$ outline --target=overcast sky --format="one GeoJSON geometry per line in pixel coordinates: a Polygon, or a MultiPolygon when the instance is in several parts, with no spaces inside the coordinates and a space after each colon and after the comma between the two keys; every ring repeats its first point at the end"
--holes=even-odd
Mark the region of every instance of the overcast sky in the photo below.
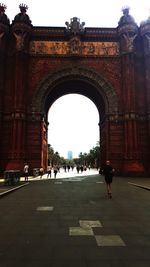
{"type": "MultiPolygon", "coordinates": [[[[59,0],[55,1],[49,0],[41,0],[43,1],[35,0],[27,0],[22,2],[28,5],[28,14],[34,26],[65,26],[65,21],[69,21],[74,16],[78,17],[83,21],[85,22],[85,26],[90,27],[116,27],[118,23],[119,19],[122,14],[121,9],[122,7],[127,5],[131,7],[131,13],[134,17],[137,23],[147,18],[149,12],[150,4],[150,0],[144,0],[140,1],[136,0],[94,0],[90,1],[84,0],[73,0],[75,1],[67,0],[59,0]]],[[[14,17],[19,11],[18,7],[21,1],[11,0],[0,1],[8,6],[6,12],[11,21],[12,21],[14,17]]]]}
{"type": "Polygon", "coordinates": [[[99,125],[98,127],[99,120],[99,116],[98,111],[94,103],[89,99],[87,97],[76,94],[72,94],[61,97],[57,101],[56,100],[49,111],[49,143],[61,154],[65,157],[67,156],[67,151],[73,151],[73,157],[78,157],[79,152],[89,152],[89,149],[93,148],[99,140],[99,125]]]}
{"type": "MultiPolygon", "coordinates": [[[[41,1],[37,0],[27,0],[22,3],[29,5],[27,13],[30,16],[33,26],[60,26],[64,27],[66,20],[70,22],[70,18],[77,16],[81,22],[85,21],[85,27],[117,27],[119,19],[123,15],[121,10],[123,6],[130,6],[130,13],[134,18],[138,25],[150,15],[150,0],[144,0],[140,1],[136,0],[94,0],[90,1],[84,0],[59,0],[55,1],[45,0],[41,1]]],[[[99,118],[96,106],[86,97],[78,95],[68,95],[58,99],[52,106],[49,112],[49,138],[48,142],[53,146],[54,150],[59,152],[61,156],[67,157],[67,150],[72,150],[74,158],[81,152],[87,152],[96,144],[99,139],[99,130],[98,126],[99,118]]],[[[19,4],[23,2],[12,0],[4,0],[3,3],[7,5],[6,13],[12,23],[15,15],[19,13],[19,4]]]]}

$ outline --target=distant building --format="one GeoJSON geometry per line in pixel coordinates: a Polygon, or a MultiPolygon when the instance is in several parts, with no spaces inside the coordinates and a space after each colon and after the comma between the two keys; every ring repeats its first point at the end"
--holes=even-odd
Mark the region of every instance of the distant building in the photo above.
{"type": "Polygon", "coordinates": [[[68,155],[67,159],[68,157],[68,160],[72,160],[73,159],[73,155],[72,151],[68,151],[67,155],[68,155]]]}

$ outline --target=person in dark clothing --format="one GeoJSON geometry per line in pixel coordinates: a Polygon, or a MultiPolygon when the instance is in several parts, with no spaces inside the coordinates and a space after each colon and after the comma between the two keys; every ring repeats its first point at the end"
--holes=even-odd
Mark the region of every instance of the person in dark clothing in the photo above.
{"type": "Polygon", "coordinates": [[[58,170],[58,168],[55,164],[53,168],[54,174],[54,178],[56,178],[58,170]]]}
{"type": "Polygon", "coordinates": [[[24,166],[24,171],[25,181],[28,181],[29,171],[29,166],[26,162],[24,166]]]}
{"type": "Polygon", "coordinates": [[[48,170],[47,178],[50,176],[51,179],[52,170],[52,166],[50,166],[48,170]]]}
{"type": "Polygon", "coordinates": [[[102,174],[103,174],[105,178],[106,186],[107,190],[108,198],[112,198],[112,181],[114,173],[114,171],[115,171],[111,165],[109,159],[108,161],[107,159],[106,164],[102,170],[102,174]]]}
{"type": "Polygon", "coordinates": [[[78,174],[80,170],[80,166],[78,164],[76,168],[77,170],[77,172],[78,174]]]}

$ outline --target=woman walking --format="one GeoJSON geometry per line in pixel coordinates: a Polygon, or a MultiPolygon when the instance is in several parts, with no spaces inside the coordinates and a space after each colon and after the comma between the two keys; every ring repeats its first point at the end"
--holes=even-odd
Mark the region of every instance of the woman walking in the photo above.
{"type": "Polygon", "coordinates": [[[107,159],[106,164],[102,170],[102,174],[104,175],[106,184],[108,198],[112,198],[112,181],[115,169],[114,171],[114,169],[111,165],[109,159],[108,161],[107,159]]]}

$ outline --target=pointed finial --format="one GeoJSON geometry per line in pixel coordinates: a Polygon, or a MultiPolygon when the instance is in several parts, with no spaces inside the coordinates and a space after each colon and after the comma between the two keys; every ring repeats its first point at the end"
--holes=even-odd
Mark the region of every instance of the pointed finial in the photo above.
{"type": "Polygon", "coordinates": [[[130,7],[128,6],[124,6],[123,8],[122,6],[122,11],[124,15],[128,15],[129,13],[130,7]]]}
{"type": "Polygon", "coordinates": [[[19,6],[21,13],[26,13],[27,9],[28,11],[28,6],[27,5],[22,3],[22,4],[19,5],[19,6]]]}
{"type": "Polygon", "coordinates": [[[2,3],[0,3],[0,14],[5,13],[6,7],[7,9],[6,5],[5,5],[2,3]]]}

